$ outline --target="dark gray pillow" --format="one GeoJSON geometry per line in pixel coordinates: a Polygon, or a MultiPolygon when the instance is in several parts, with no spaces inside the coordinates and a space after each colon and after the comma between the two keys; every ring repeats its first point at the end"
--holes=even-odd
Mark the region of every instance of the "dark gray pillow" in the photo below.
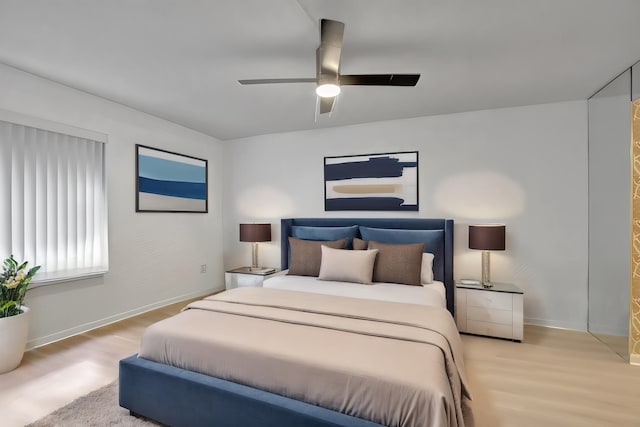
{"type": "Polygon", "coordinates": [[[322,241],[302,240],[289,236],[290,258],[288,275],[313,276],[318,277],[320,269],[322,253],[321,250],[321,245],[336,249],[343,249],[347,241],[346,238],[333,241],[322,241]]]}
{"type": "Polygon", "coordinates": [[[373,241],[368,241],[368,249],[378,249],[378,253],[374,267],[373,278],[373,282],[383,282],[404,284],[417,286],[421,286],[421,278],[422,256],[424,248],[424,243],[402,244],[390,244],[373,241]]]}
{"type": "Polygon", "coordinates": [[[356,250],[364,250],[368,249],[368,241],[362,240],[358,238],[354,238],[353,241],[353,249],[356,250]]]}

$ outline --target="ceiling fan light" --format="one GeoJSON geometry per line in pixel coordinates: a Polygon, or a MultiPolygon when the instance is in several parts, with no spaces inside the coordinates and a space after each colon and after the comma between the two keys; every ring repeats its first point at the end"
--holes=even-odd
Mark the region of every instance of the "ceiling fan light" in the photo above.
{"type": "Polygon", "coordinates": [[[340,88],[338,85],[334,84],[321,84],[316,87],[316,94],[321,97],[333,97],[337,96],[340,92],[340,88]]]}

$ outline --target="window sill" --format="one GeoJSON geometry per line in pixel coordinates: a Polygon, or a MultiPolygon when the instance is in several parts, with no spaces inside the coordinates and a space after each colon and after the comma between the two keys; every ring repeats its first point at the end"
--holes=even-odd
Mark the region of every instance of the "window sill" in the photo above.
{"type": "Polygon", "coordinates": [[[49,273],[37,274],[29,285],[28,289],[55,284],[75,281],[99,277],[104,276],[104,274],[108,273],[108,268],[100,268],[98,269],[92,269],[76,270],[59,272],[49,273]]]}

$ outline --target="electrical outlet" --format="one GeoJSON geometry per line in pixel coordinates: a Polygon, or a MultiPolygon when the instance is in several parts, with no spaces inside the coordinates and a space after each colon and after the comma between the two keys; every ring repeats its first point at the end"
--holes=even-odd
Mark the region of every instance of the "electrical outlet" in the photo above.
{"type": "Polygon", "coordinates": [[[207,269],[207,268],[206,264],[202,264],[200,267],[200,273],[202,274],[206,273],[207,269]]]}

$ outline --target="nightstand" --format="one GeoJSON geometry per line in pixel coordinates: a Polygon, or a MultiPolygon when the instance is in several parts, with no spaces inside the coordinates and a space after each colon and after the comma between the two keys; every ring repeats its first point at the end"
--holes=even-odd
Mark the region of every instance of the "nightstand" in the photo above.
{"type": "Polygon", "coordinates": [[[487,288],[456,283],[456,321],[459,331],[472,334],[509,339],[521,342],[523,338],[523,291],[515,285],[506,283],[493,283],[493,287],[487,288]]]}
{"type": "Polygon", "coordinates": [[[227,290],[239,287],[261,287],[264,280],[267,278],[271,277],[281,270],[276,268],[260,269],[256,270],[249,267],[241,267],[235,269],[229,270],[225,272],[225,286],[227,290]]]}

